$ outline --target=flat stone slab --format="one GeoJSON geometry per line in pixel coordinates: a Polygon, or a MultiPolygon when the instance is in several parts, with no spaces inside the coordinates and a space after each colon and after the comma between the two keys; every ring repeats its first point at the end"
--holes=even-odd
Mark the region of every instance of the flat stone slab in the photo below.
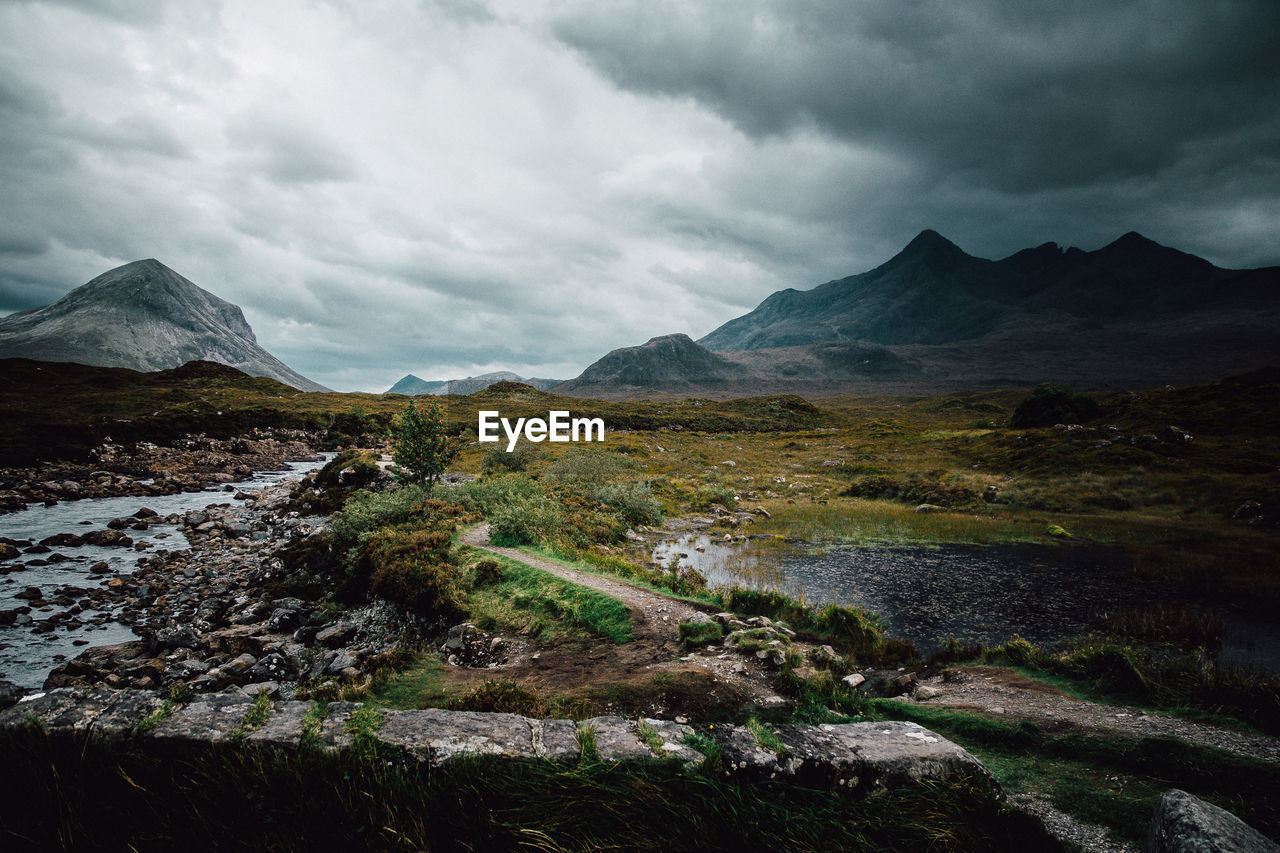
{"type": "Polygon", "coordinates": [[[91,723],[89,730],[91,739],[112,743],[121,743],[134,735],[137,726],[162,706],[162,699],[157,692],[142,690],[114,691],[114,695],[104,708],[91,723]]]}
{"type": "Polygon", "coordinates": [[[327,714],[321,724],[318,732],[317,745],[334,750],[341,750],[350,748],[354,742],[352,736],[346,729],[346,725],[351,713],[364,707],[363,703],[357,703],[342,701],[329,703],[327,707],[327,714]]]}
{"type": "Polygon", "coordinates": [[[152,730],[144,735],[145,738],[166,745],[190,745],[220,743],[227,741],[231,734],[239,728],[254,703],[242,694],[218,694],[202,698],[179,709],[163,720],[152,730]]]}
{"type": "Polygon", "coordinates": [[[578,729],[593,729],[596,749],[599,759],[609,761],[642,760],[656,758],[655,753],[637,735],[636,722],[615,716],[600,716],[581,721],[578,725],[578,729]]]}
{"type": "Polygon", "coordinates": [[[384,723],[373,734],[379,742],[403,751],[423,763],[442,764],[461,755],[499,756],[508,758],[535,759],[540,757],[533,741],[533,721],[514,714],[425,709],[421,710],[382,710],[384,723]]]}
{"type": "MultiPolygon", "coordinates": [[[[780,754],[761,745],[751,728],[726,724],[708,725],[697,730],[720,745],[725,775],[744,779],[787,780],[810,786],[864,792],[921,781],[974,781],[995,788],[997,784],[979,760],[957,745],[912,722],[778,726],[775,731],[783,748],[780,754]]],[[[630,720],[616,716],[601,716],[575,723],[568,720],[535,720],[512,714],[441,710],[386,710],[377,712],[382,722],[369,733],[383,746],[421,765],[440,765],[464,756],[486,756],[505,759],[575,762],[581,758],[580,734],[591,730],[600,760],[618,762],[675,759],[690,767],[701,765],[705,757],[684,742],[694,728],[661,719],[630,720]]],[[[175,711],[142,736],[136,726],[163,705],[159,692],[58,687],[0,712],[0,730],[16,731],[35,725],[50,735],[120,742],[132,737],[144,745],[190,749],[228,741],[241,727],[254,702],[239,692],[204,696],[175,711]]],[[[272,705],[266,721],[255,731],[246,733],[245,744],[263,748],[294,750],[302,748],[304,723],[316,703],[285,700],[272,705]]],[[[346,728],[352,714],[364,707],[362,703],[332,702],[307,741],[310,747],[331,750],[352,749],[355,737],[346,728]]],[[[1174,791],[1166,795],[1167,824],[1190,821],[1190,816],[1232,817],[1227,813],[1174,791]]],[[[1275,846],[1241,847],[1280,853],[1275,846]]],[[[1201,849],[1165,846],[1161,850],[1201,849]]]]}
{"type": "Polygon", "coordinates": [[[576,763],[581,757],[581,747],[577,737],[577,725],[571,720],[531,720],[533,746],[538,757],[555,762],[568,763],[576,763]]]}
{"type": "Polygon", "coordinates": [[[246,742],[262,747],[292,750],[299,748],[303,729],[303,720],[315,705],[314,701],[287,701],[275,703],[266,722],[246,737],[246,742]]]}
{"type": "Polygon", "coordinates": [[[48,730],[49,723],[79,703],[84,697],[84,691],[74,688],[58,688],[39,694],[32,694],[0,713],[0,730],[19,730],[32,724],[48,730]]]}
{"type": "Polygon", "coordinates": [[[806,784],[844,786],[851,789],[890,787],[926,779],[940,781],[975,780],[994,787],[995,782],[983,764],[961,747],[913,722],[893,721],[880,723],[825,724],[818,726],[780,726],[781,739],[787,750],[782,765],[787,774],[806,784]]]}
{"type": "Polygon", "coordinates": [[[707,728],[705,733],[719,744],[722,750],[722,761],[727,775],[738,776],[751,779],[767,779],[776,778],[781,771],[777,754],[759,744],[753,732],[748,727],[726,724],[716,724],[707,728]]]}
{"type": "Polygon", "coordinates": [[[683,739],[694,731],[690,726],[671,721],[646,718],[640,721],[657,735],[662,741],[661,746],[653,750],[659,758],[671,758],[676,759],[691,767],[699,767],[706,758],[702,754],[683,743],[683,739]]]}

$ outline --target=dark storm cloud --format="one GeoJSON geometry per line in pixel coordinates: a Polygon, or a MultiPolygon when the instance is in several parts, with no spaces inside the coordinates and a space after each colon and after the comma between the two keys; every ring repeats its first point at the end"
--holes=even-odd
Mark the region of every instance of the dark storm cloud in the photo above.
{"type": "Polygon", "coordinates": [[[645,0],[626,7],[595,5],[558,23],[555,32],[619,85],[642,92],[694,97],[754,136],[781,135],[809,125],[849,142],[907,153],[916,164],[935,173],[956,174],[1004,191],[1027,192],[1159,174],[1195,152],[1221,164],[1233,164],[1280,139],[1280,5],[1268,0],[1250,3],[1156,2],[974,2],[850,3],[845,0],[694,4],[645,0]]]}

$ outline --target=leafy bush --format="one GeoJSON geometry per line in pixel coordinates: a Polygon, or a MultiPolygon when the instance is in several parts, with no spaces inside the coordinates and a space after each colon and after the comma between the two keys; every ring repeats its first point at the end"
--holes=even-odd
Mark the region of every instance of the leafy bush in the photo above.
{"type": "Polygon", "coordinates": [[[488,516],[507,504],[541,495],[542,491],[537,483],[525,476],[517,474],[505,474],[453,486],[449,493],[450,500],[460,503],[471,509],[478,510],[488,516]]]}
{"type": "Polygon", "coordinates": [[[367,539],[360,551],[359,562],[361,573],[369,575],[369,592],[386,600],[403,605],[419,615],[429,617],[454,613],[457,609],[457,583],[459,571],[450,552],[451,524],[448,529],[429,529],[409,530],[390,528],[383,529],[367,539]]]}
{"type": "Polygon", "coordinates": [[[362,536],[378,528],[402,523],[422,514],[428,491],[419,486],[409,485],[401,488],[384,491],[359,491],[353,494],[340,512],[330,518],[329,529],[335,551],[342,553],[358,545],[362,536]]]}
{"type": "Polygon", "coordinates": [[[490,525],[490,542],[500,546],[515,546],[527,544],[537,544],[553,540],[563,524],[564,519],[558,504],[540,493],[519,497],[502,504],[488,516],[490,525]]]}
{"type": "Polygon", "coordinates": [[[657,525],[662,523],[663,517],[662,505],[654,496],[648,484],[642,482],[611,483],[602,487],[596,493],[597,500],[614,509],[631,525],[657,525]]]}
{"type": "Polygon", "coordinates": [[[507,472],[524,472],[542,455],[540,450],[528,443],[520,442],[510,453],[501,447],[491,447],[482,454],[482,472],[488,474],[507,472]]]}
{"type": "Polygon", "coordinates": [[[1059,423],[1083,423],[1098,417],[1100,409],[1096,400],[1074,393],[1070,386],[1050,383],[1043,383],[1033,390],[1030,395],[1022,400],[1015,409],[1009,421],[1010,427],[1019,429],[1052,426],[1059,423]]]}
{"type": "Polygon", "coordinates": [[[437,402],[432,399],[424,409],[418,409],[416,402],[410,401],[404,410],[392,421],[392,453],[395,463],[407,471],[407,479],[424,487],[429,494],[436,482],[461,449],[459,442],[447,434],[443,411],[437,402]]]}

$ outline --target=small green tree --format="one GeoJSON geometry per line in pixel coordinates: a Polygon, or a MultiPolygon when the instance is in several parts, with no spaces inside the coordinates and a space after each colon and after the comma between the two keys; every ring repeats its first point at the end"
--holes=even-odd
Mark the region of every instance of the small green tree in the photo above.
{"type": "Polygon", "coordinates": [[[407,472],[407,478],[424,486],[429,496],[433,487],[461,449],[459,443],[448,436],[445,430],[443,413],[438,403],[434,400],[421,410],[412,400],[403,412],[394,418],[392,424],[392,456],[395,463],[407,472]]]}

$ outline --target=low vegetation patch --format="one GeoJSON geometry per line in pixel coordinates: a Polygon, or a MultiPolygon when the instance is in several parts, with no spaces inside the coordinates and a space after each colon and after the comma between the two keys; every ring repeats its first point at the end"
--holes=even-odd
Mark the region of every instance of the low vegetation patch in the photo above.
{"type": "Polygon", "coordinates": [[[725,607],[737,613],[763,616],[782,621],[794,629],[811,632],[821,638],[829,640],[849,654],[868,661],[879,659],[884,650],[885,639],[879,625],[867,614],[861,610],[832,603],[815,608],[795,598],[775,590],[760,590],[735,587],[723,592],[722,599],[725,607]]]}
{"type": "Polygon", "coordinates": [[[679,622],[678,627],[679,636],[686,647],[691,647],[705,645],[721,640],[724,635],[723,629],[720,623],[715,621],[703,621],[699,622],[679,622]]]}
{"type": "MultiPolygon", "coordinates": [[[[576,639],[605,639],[618,644],[628,642],[632,637],[630,612],[622,602],[601,592],[567,581],[523,563],[503,557],[486,554],[475,565],[487,563],[500,566],[500,578],[494,579],[490,570],[470,571],[471,587],[465,593],[462,606],[480,628],[487,630],[499,628],[555,640],[576,639]]],[[[467,548],[466,559],[474,560],[479,552],[467,548]]]]}
{"type": "Polygon", "coordinates": [[[1033,676],[1045,677],[1098,701],[1125,703],[1183,713],[1228,716],[1272,734],[1280,733],[1280,676],[1217,666],[1201,649],[1180,647],[1177,643],[1134,643],[1112,638],[1086,636],[1063,644],[1056,650],[1044,650],[1018,637],[994,649],[951,642],[944,645],[934,659],[938,662],[976,662],[1013,666],[1033,676]]]}

